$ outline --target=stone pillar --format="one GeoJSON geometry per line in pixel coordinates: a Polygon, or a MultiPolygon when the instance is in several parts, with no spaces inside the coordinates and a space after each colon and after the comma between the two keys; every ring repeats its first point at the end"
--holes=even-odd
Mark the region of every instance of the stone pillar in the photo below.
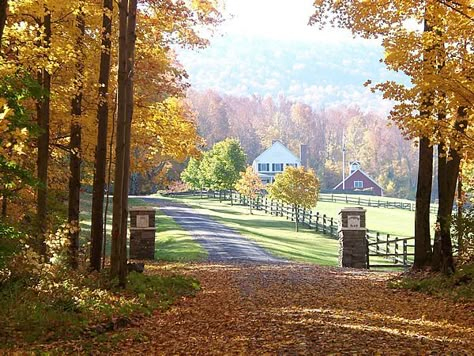
{"type": "Polygon", "coordinates": [[[360,207],[348,207],[341,210],[339,214],[339,225],[338,230],[340,247],[339,248],[339,266],[343,267],[362,268],[368,268],[367,263],[366,216],[366,210],[360,207]]]}
{"type": "Polygon", "coordinates": [[[129,209],[130,213],[130,259],[138,259],[153,260],[155,252],[155,235],[156,231],[155,222],[155,209],[148,207],[132,207],[129,209]]]}

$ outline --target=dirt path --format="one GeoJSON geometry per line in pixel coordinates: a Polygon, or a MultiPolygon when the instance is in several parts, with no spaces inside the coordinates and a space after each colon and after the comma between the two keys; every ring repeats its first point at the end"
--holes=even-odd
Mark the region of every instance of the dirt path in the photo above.
{"type": "Polygon", "coordinates": [[[208,251],[208,261],[213,262],[276,263],[285,263],[285,261],[274,256],[259,246],[254,242],[244,237],[234,230],[216,221],[205,215],[199,214],[189,207],[179,203],[157,198],[139,197],[149,203],[158,206],[162,212],[171,217],[180,225],[191,234],[191,235],[204,249],[208,251]]]}
{"type": "Polygon", "coordinates": [[[421,294],[399,290],[393,290],[386,287],[387,274],[353,270],[303,265],[227,265],[195,264],[169,270],[170,266],[152,266],[148,268],[151,273],[183,273],[197,277],[202,282],[202,290],[196,297],[183,300],[166,312],[156,314],[136,327],[124,332],[122,342],[116,345],[115,352],[119,354],[194,354],[202,355],[223,354],[327,354],[331,353],[352,354],[455,354],[464,355],[474,354],[474,306],[454,303],[421,294]]]}

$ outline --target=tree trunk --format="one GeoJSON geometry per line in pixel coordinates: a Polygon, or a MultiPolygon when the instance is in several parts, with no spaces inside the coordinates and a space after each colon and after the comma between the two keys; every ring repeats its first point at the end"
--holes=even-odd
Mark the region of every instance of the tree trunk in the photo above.
{"type": "Polygon", "coordinates": [[[463,187],[463,173],[462,164],[459,169],[459,173],[457,187],[457,230],[458,256],[462,255],[464,249],[463,246],[464,229],[463,218],[463,208],[464,204],[463,187]]]}
{"type": "Polygon", "coordinates": [[[414,268],[424,268],[430,265],[431,261],[431,248],[430,225],[430,208],[432,184],[433,164],[433,148],[430,144],[427,138],[421,137],[419,144],[419,163],[418,178],[416,196],[415,223],[415,249],[414,268]]]}
{"type": "MultiPolygon", "coordinates": [[[[432,255],[430,229],[430,206],[432,190],[433,162],[433,148],[430,144],[428,137],[421,137],[419,144],[419,165],[416,198],[415,221],[415,246],[414,269],[420,269],[430,266],[432,255]]],[[[427,76],[431,74],[435,71],[436,63],[436,54],[431,43],[428,47],[423,49],[423,74],[427,76]]],[[[433,91],[427,91],[421,104],[420,115],[423,119],[428,120],[432,114],[433,109],[434,95],[433,91]]],[[[424,33],[433,32],[431,12],[427,6],[424,21],[424,33]]]]}
{"type": "MultiPolygon", "coordinates": [[[[37,104],[37,117],[38,125],[40,129],[40,133],[37,140],[38,153],[37,158],[37,176],[39,183],[37,191],[37,215],[40,237],[40,242],[39,250],[42,255],[46,255],[46,248],[44,235],[47,230],[47,207],[48,183],[49,142],[50,142],[49,126],[50,116],[50,101],[51,77],[50,73],[44,68],[38,72],[38,81],[41,85],[44,92],[42,97],[37,104]]],[[[47,47],[50,47],[51,35],[51,14],[46,8],[43,25],[44,27],[44,40],[47,47]]]]}
{"type": "Polygon", "coordinates": [[[438,174],[439,206],[438,205],[437,224],[433,252],[433,260],[432,267],[434,271],[440,271],[446,274],[450,274],[454,272],[454,262],[452,252],[452,245],[450,231],[454,198],[457,178],[459,170],[460,158],[459,154],[455,151],[451,149],[449,160],[444,145],[439,145],[438,174]]]}
{"type": "Polygon", "coordinates": [[[83,81],[84,71],[84,56],[82,50],[85,31],[85,22],[83,10],[81,2],[79,12],[76,17],[77,25],[79,33],[76,43],[76,51],[78,55],[78,60],[76,64],[76,78],[75,80],[76,92],[71,102],[71,110],[72,118],[71,122],[70,155],[69,199],[68,204],[68,223],[77,229],[69,234],[70,243],[69,252],[70,264],[72,268],[76,269],[78,265],[79,237],[79,223],[80,201],[81,175],[81,133],[82,129],[79,120],[82,114],[83,81]]]}
{"type": "Polygon", "coordinates": [[[111,278],[119,277],[119,284],[124,285],[125,281],[121,279],[125,272],[125,266],[122,254],[123,250],[123,244],[126,243],[126,231],[122,230],[123,209],[122,205],[123,201],[124,167],[125,139],[127,120],[127,99],[128,63],[127,42],[128,0],[121,0],[119,4],[119,52],[118,77],[117,123],[116,125],[117,131],[116,136],[114,185],[113,204],[111,263],[111,278]]]}
{"type": "MultiPolygon", "coordinates": [[[[127,238],[128,206],[128,201],[130,174],[131,131],[131,129],[133,114],[133,102],[134,98],[133,94],[134,86],[134,64],[136,37],[136,20],[137,0],[129,0],[128,9],[127,38],[127,54],[128,62],[127,67],[128,71],[127,84],[127,89],[126,122],[124,140],[124,166],[122,192],[122,228],[123,240],[121,248],[122,265],[126,267],[127,257],[127,238]]],[[[119,279],[122,285],[125,285],[126,273],[126,268],[123,268],[119,274],[119,279]]]]}
{"type": "Polygon", "coordinates": [[[1,215],[4,219],[5,218],[7,217],[7,195],[5,193],[2,196],[2,200],[1,215]]]}
{"type": "Polygon", "coordinates": [[[8,0],[0,0],[0,49],[2,43],[3,35],[7,17],[8,13],[8,0]]]}
{"type": "Polygon", "coordinates": [[[103,5],[102,28],[103,26],[102,41],[102,49],[100,61],[99,82],[99,99],[97,115],[98,126],[94,168],[93,194],[92,199],[91,234],[91,253],[90,264],[92,269],[98,271],[101,269],[101,255],[103,246],[104,234],[103,224],[104,206],[104,197],[107,159],[107,137],[108,125],[109,103],[108,104],[111,52],[111,45],[112,23],[111,16],[113,9],[113,4],[112,0],[104,0],[103,5]]]}
{"type": "MultiPolygon", "coordinates": [[[[448,152],[443,142],[439,144],[438,152],[438,176],[439,198],[439,204],[437,218],[437,225],[434,246],[432,267],[434,271],[439,271],[448,275],[454,273],[455,269],[453,256],[451,236],[450,232],[451,228],[453,206],[461,159],[461,156],[457,150],[453,148],[448,152]]],[[[458,132],[463,133],[469,123],[465,120],[466,114],[466,107],[459,107],[458,112],[458,120],[456,121],[455,128],[458,132]]]]}

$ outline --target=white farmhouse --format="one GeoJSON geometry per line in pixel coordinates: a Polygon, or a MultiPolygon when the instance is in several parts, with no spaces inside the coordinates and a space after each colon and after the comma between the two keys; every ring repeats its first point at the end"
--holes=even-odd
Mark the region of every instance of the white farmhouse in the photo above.
{"type": "MultiPolygon", "coordinates": [[[[257,173],[264,184],[271,183],[273,182],[276,174],[280,173],[288,166],[292,166],[297,167],[301,166],[301,159],[296,156],[285,146],[279,141],[273,141],[272,146],[267,149],[254,160],[252,166],[257,173]]],[[[304,151],[302,148],[302,154],[304,151]]]]}

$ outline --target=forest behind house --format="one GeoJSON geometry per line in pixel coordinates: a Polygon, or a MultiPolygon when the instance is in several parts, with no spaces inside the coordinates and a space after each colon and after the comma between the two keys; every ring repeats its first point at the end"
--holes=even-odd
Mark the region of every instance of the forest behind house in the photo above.
{"type": "Polygon", "coordinates": [[[282,95],[277,98],[253,96],[243,97],[221,94],[211,90],[200,92],[190,90],[187,96],[197,115],[198,132],[206,140],[206,147],[211,147],[215,143],[229,137],[238,138],[246,154],[249,164],[261,153],[270,146],[273,140],[279,140],[298,156],[301,143],[309,146],[309,166],[314,169],[321,181],[321,190],[330,191],[342,181],[342,157],[343,141],[345,142],[346,156],[345,174],[348,175],[349,161],[361,161],[361,168],[372,177],[383,187],[385,195],[402,198],[414,198],[416,187],[417,163],[417,150],[415,144],[411,141],[404,139],[398,128],[392,125],[380,114],[366,111],[356,105],[348,106],[335,106],[325,109],[316,109],[309,105],[299,102],[290,100],[282,95]]]}

